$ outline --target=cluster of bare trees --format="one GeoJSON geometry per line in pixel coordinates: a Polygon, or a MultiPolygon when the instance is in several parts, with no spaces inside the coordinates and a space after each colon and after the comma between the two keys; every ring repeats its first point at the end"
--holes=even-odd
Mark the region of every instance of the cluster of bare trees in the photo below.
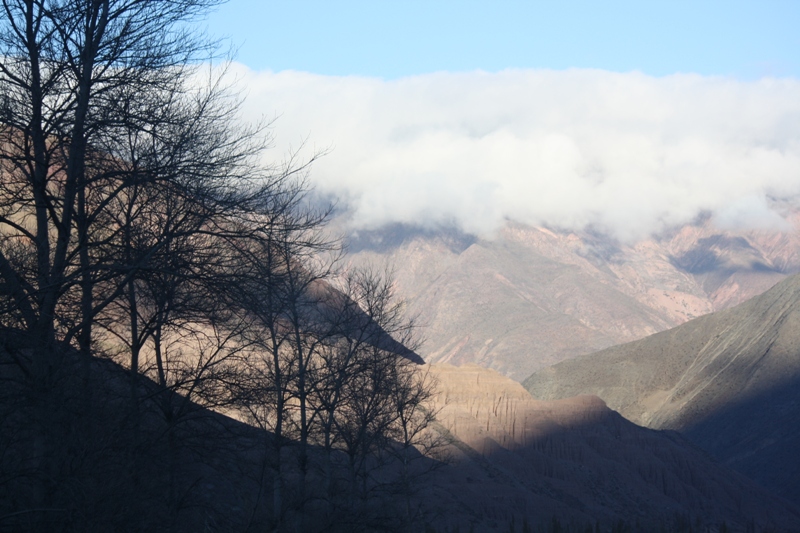
{"type": "Polygon", "coordinates": [[[0,529],[83,530],[127,527],[176,529],[202,527],[216,529],[268,525],[275,530],[376,524],[389,516],[383,497],[391,494],[407,526],[415,520],[410,495],[417,448],[426,444],[431,384],[419,371],[412,347],[413,329],[392,297],[390,277],[363,270],[334,272],[337,245],[322,236],[327,214],[308,205],[303,165],[264,168],[258,159],[269,142],[263,125],[244,130],[237,120],[237,102],[211,68],[203,84],[202,62],[215,48],[194,34],[188,26],[217,0],[3,0],[0,20],[0,392],[0,529]],[[261,429],[253,433],[208,410],[224,411],[261,429]],[[224,497],[211,493],[226,479],[238,492],[224,497]],[[216,501],[219,513],[202,503],[216,501]]]}
{"type": "Polygon", "coordinates": [[[279,524],[285,521],[302,531],[339,524],[346,532],[370,525],[385,531],[388,523],[412,525],[418,518],[411,499],[415,479],[436,463],[412,465],[439,444],[426,429],[434,416],[427,408],[433,390],[430,378],[400,352],[393,336],[411,344],[413,331],[392,298],[390,278],[359,269],[338,278],[340,288],[336,291],[304,271],[292,272],[290,267],[283,271],[289,283],[264,284],[262,293],[254,293],[262,313],[244,358],[246,378],[235,383],[236,407],[248,422],[265,430],[263,464],[272,483],[270,509],[282,511],[271,519],[279,524]],[[300,282],[304,291],[281,291],[300,282]],[[275,319],[274,313],[289,319],[275,319]],[[276,289],[283,294],[269,294],[276,289]]]}

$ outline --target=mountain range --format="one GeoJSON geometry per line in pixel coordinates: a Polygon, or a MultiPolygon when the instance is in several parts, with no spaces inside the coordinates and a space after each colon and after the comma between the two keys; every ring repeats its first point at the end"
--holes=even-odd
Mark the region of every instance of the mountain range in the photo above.
{"type": "Polygon", "coordinates": [[[347,260],[351,265],[378,264],[395,265],[397,291],[424,328],[425,342],[419,353],[429,362],[475,363],[521,381],[535,371],[564,360],[637,339],[674,327],[694,318],[735,305],[760,294],[800,268],[800,214],[790,209],[783,214],[794,230],[740,230],[719,227],[710,216],[646,240],[625,243],[598,232],[562,230],[509,223],[492,238],[479,238],[452,230],[427,230],[400,224],[350,235],[347,260]]]}

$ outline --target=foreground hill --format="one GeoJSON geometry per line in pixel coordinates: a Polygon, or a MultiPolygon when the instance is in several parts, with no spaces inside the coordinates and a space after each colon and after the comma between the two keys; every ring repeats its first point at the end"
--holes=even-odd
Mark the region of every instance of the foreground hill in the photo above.
{"type": "Polygon", "coordinates": [[[439,503],[462,509],[465,516],[488,526],[491,518],[515,516],[518,524],[524,519],[533,524],[555,517],[565,524],[625,524],[642,526],[642,531],[681,530],[680,523],[718,526],[724,522],[735,530],[745,530],[747,526],[789,528],[800,525],[800,514],[749,480],[714,461],[675,432],[655,431],[634,425],[609,408],[595,395],[545,402],[536,400],[518,383],[479,366],[433,365],[432,371],[439,381],[438,407],[440,424],[452,438],[453,465],[438,472],[431,483],[443,489],[439,503]]]}
{"type": "MultiPolygon", "coordinates": [[[[554,402],[537,402],[517,383],[482,367],[434,367],[439,389],[434,408],[441,410],[428,435],[441,441],[429,456],[388,453],[361,465],[370,474],[353,486],[346,474],[351,457],[339,451],[330,458],[319,445],[308,448],[308,479],[301,485],[298,442],[285,440],[279,457],[274,454],[275,435],[200,406],[139,376],[134,390],[129,371],[105,359],[84,360],[68,349],[64,353],[62,377],[50,391],[28,390],[8,365],[0,365],[0,374],[8,385],[0,391],[0,531],[281,531],[285,532],[418,531],[507,531],[515,523],[517,532],[526,523],[540,532],[595,529],[614,531],[695,531],[724,523],[735,531],[800,531],[798,510],[712,460],[676,434],[639,428],[610,410],[596,397],[583,397],[554,402]],[[276,510],[275,490],[277,462],[285,466],[284,505],[276,510]],[[333,468],[335,492],[331,497],[326,486],[325,467],[333,468]],[[93,395],[81,393],[87,383],[93,395]]],[[[10,337],[0,335],[0,345],[8,347],[10,337]]]]}
{"type": "Polygon", "coordinates": [[[800,276],[792,276],[765,293],[734,308],[702,317],[670,330],[630,343],[561,363],[533,374],[523,384],[539,399],[555,399],[581,394],[595,394],[628,419],[644,426],[677,430],[727,464],[795,502],[800,502],[800,384],[800,276]]]}
{"type": "MultiPolygon", "coordinates": [[[[426,343],[420,354],[429,362],[476,363],[522,381],[533,371],[566,359],[644,337],[714,311],[735,305],[765,291],[787,275],[800,271],[800,232],[722,230],[706,220],[651,239],[625,245],[598,233],[561,231],[510,224],[491,239],[480,239],[453,232],[420,230],[399,225],[352,236],[349,259],[353,264],[386,262],[397,266],[397,290],[425,326],[426,343]]],[[[795,213],[788,219],[799,228],[800,219],[795,213]]]]}

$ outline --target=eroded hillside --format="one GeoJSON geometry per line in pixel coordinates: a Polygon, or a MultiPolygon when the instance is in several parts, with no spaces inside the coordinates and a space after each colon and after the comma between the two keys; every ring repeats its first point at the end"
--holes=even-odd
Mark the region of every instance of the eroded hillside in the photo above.
{"type": "Polygon", "coordinates": [[[648,240],[626,244],[595,233],[561,231],[510,224],[493,239],[479,239],[451,231],[426,231],[397,226],[371,232],[361,232],[351,239],[350,264],[388,263],[396,266],[398,292],[409,301],[410,311],[419,315],[427,341],[420,354],[429,362],[476,363],[521,381],[535,370],[576,356],[645,337],[703,315],[735,305],[761,293],[790,274],[800,271],[800,217],[796,214],[786,214],[796,230],[787,232],[722,230],[709,219],[648,240]]]}

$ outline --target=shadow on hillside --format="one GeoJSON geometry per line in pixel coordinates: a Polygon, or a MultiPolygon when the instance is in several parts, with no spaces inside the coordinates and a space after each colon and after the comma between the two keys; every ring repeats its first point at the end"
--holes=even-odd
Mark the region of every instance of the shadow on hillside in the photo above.
{"type": "Polygon", "coordinates": [[[789,531],[800,522],[800,512],[743,477],[718,464],[677,433],[651,430],[633,425],[612,410],[601,415],[566,425],[552,424],[524,445],[501,444],[487,437],[468,448],[462,444],[460,458],[432,482],[444,495],[439,499],[448,502],[447,494],[459,494],[458,498],[450,497],[449,506],[466,505],[465,513],[488,520],[499,530],[507,530],[511,516],[518,525],[525,520],[539,531],[549,531],[553,516],[571,531],[591,531],[587,527],[600,524],[604,531],[714,531],[724,523],[734,531],[789,531]]]}
{"type": "Polygon", "coordinates": [[[693,442],[709,452],[721,462],[751,478],[795,504],[800,506],[800,418],[800,376],[795,376],[762,392],[744,397],[729,403],[683,429],[682,433],[693,442]]]}
{"type": "MultiPolygon", "coordinates": [[[[679,256],[671,258],[672,264],[690,274],[707,274],[725,269],[728,261],[713,249],[724,249],[728,255],[734,256],[739,255],[754,256],[759,253],[744,237],[731,237],[724,235],[715,235],[699,239],[695,246],[691,249],[679,256]]],[[[775,271],[775,269],[755,260],[750,266],[755,271],[775,271]]],[[[731,270],[741,270],[741,264],[737,268],[731,270]]]]}
{"type": "MultiPolygon", "coordinates": [[[[306,479],[302,482],[297,442],[283,439],[280,453],[276,453],[276,436],[268,431],[258,429],[196,404],[138,375],[133,387],[130,372],[107,359],[85,358],[68,348],[50,358],[47,383],[32,378],[13,359],[26,351],[35,360],[23,337],[4,330],[0,334],[0,532],[84,532],[129,531],[166,532],[234,532],[265,531],[300,532],[400,531],[403,514],[421,507],[413,497],[414,483],[443,464],[415,453],[408,455],[411,465],[399,483],[400,462],[376,459],[362,467],[370,476],[352,478],[347,456],[338,451],[328,457],[321,447],[310,446],[306,479]],[[276,500],[276,470],[281,468],[280,500],[276,500]]],[[[427,518],[421,515],[413,518],[420,523],[427,518]]]]}
{"type": "Polygon", "coordinates": [[[216,530],[239,530],[248,505],[246,493],[257,494],[257,481],[253,472],[261,437],[255,429],[186,401],[177,395],[165,395],[149,380],[140,380],[135,392],[139,400],[133,402],[128,372],[110,361],[93,358],[87,361],[68,349],[55,359],[47,386],[38,387],[29,383],[26,376],[1,356],[8,354],[4,349],[0,355],[0,497],[0,531],[203,531],[212,519],[216,530]]]}
{"type": "Polygon", "coordinates": [[[458,255],[478,240],[475,236],[463,232],[456,227],[440,226],[429,228],[410,224],[398,223],[390,223],[380,228],[371,230],[367,229],[360,230],[350,235],[347,240],[347,249],[349,253],[357,253],[363,251],[371,251],[379,253],[388,253],[401,246],[405,243],[419,237],[430,239],[435,238],[444,244],[452,252],[458,255]]]}
{"type": "Polygon", "coordinates": [[[791,273],[771,265],[767,259],[745,239],[741,237],[731,237],[723,235],[713,235],[699,240],[695,246],[681,255],[670,257],[670,262],[677,268],[693,276],[707,294],[712,294],[734,277],[741,279],[748,276],[777,276],[776,281],[783,275],[787,275],[791,273]]]}
{"type": "MultiPolygon", "coordinates": [[[[435,531],[503,530],[558,531],[699,531],[698,526],[726,523],[744,532],[752,518],[760,531],[771,519],[779,526],[800,521],[800,517],[716,464],[676,434],[638,428],[610,410],[564,423],[547,425],[522,445],[504,447],[488,437],[471,448],[453,439],[451,464],[415,455],[413,459],[412,484],[398,483],[399,461],[371,465],[362,496],[356,497],[345,476],[335,477],[330,491],[325,488],[322,449],[312,447],[307,483],[299,490],[296,448],[288,441],[280,458],[273,454],[274,436],[165,392],[146,379],[139,380],[133,401],[129,372],[108,360],[82,359],[72,351],[61,354],[55,378],[45,390],[32,387],[18,367],[9,363],[6,349],[0,352],[0,531],[261,531],[274,529],[279,516],[283,531],[399,531],[410,513],[416,524],[436,525],[435,531]],[[276,462],[284,465],[284,507],[276,511],[274,495],[276,462]]],[[[344,468],[347,458],[336,453],[333,468],[344,468]]]]}

